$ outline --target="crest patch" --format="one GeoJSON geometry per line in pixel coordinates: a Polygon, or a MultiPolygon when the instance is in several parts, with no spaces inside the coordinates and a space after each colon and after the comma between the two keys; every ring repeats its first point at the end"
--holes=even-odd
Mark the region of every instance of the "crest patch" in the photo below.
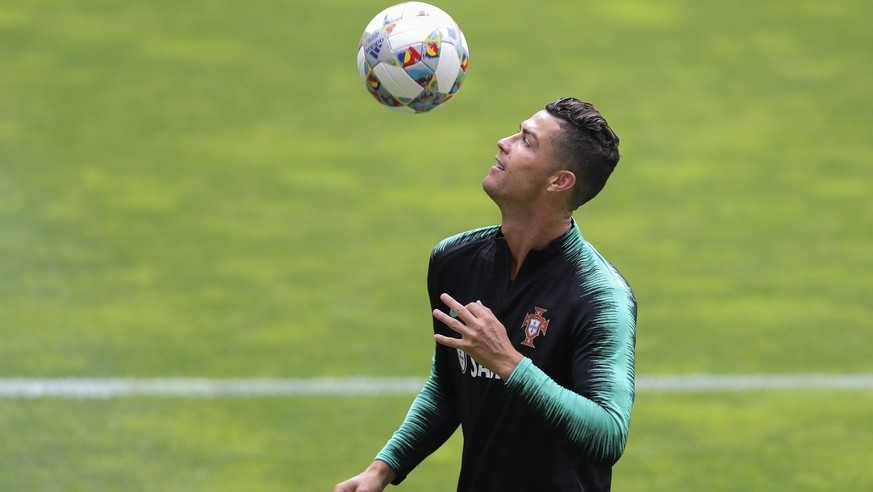
{"type": "Polygon", "coordinates": [[[543,317],[543,315],[546,311],[546,309],[538,307],[534,308],[535,313],[527,314],[521,327],[524,329],[525,339],[521,344],[528,347],[535,348],[532,340],[541,334],[545,335],[548,328],[549,320],[543,317]]]}

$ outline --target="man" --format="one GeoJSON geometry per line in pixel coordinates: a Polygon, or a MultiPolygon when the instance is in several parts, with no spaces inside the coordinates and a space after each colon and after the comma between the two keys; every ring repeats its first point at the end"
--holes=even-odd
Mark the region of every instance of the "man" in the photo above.
{"type": "Polygon", "coordinates": [[[496,161],[483,181],[483,188],[502,213],[501,225],[469,231],[443,240],[433,251],[428,273],[428,287],[433,314],[436,347],[430,376],[399,429],[364,472],[336,486],[335,492],[381,491],[390,483],[396,484],[462,426],[464,441],[458,491],[609,491],[613,467],[625,448],[634,393],[634,361],[636,302],[626,281],[581,235],[571,215],[576,208],[597,195],[619,160],[618,138],[593,105],[571,98],[560,98],[522,123],[518,133],[498,141],[496,161]]]}

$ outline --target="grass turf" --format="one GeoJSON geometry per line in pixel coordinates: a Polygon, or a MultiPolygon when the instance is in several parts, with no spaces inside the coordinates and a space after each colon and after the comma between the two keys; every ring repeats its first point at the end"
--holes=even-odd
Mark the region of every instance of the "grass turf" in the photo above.
{"type": "MultiPolygon", "coordinates": [[[[332,0],[315,3],[160,1],[133,4],[11,0],[0,8],[0,298],[0,376],[95,376],[299,377],[322,375],[427,375],[431,346],[423,282],[429,249],[447,234],[498,221],[496,210],[478,188],[501,138],[555,96],[573,95],[594,101],[622,137],[622,162],[603,194],[576,215],[586,236],[626,274],[640,302],[637,361],[638,373],[871,372],[869,292],[873,289],[871,127],[870,6],[863,2],[736,2],[717,7],[688,1],[524,4],[507,9],[454,0],[439,4],[461,22],[471,47],[470,76],[453,102],[431,114],[409,117],[378,107],[362,88],[353,62],[357,39],[368,19],[384,6],[332,0]]],[[[2,401],[4,445],[0,460],[0,489],[86,490],[261,489],[320,490],[363,467],[404,415],[408,398],[378,399],[228,400],[2,401]]],[[[868,488],[857,457],[871,453],[858,414],[870,408],[868,394],[639,395],[628,453],[616,470],[616,490],[831,490],[868,488]]],[[[407,490],[450,490],[459,450],[456,440],[411,477],[407,490]]]]}

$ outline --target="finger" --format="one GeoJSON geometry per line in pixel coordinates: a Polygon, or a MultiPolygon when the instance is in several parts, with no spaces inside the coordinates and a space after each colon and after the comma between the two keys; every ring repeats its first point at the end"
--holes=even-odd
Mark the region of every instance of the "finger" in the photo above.
{"type": "Polygon", "coordinates": [[[466,307],[467,311],[471,313],[475,318],[480,318],[487,314],[489,310],[479,299],[476,302],[468,304],[466,307]]]}
{"type": "Polygon", "coordinates": [[[460,341],[461,343],[461,339],[453,338],[438,334],[434,334],[434,340],[438,343],[445,346],[453,348],[461,348],[460,341]]]}
{"type": "Polygon", "coordinates": [[[463,320],[465,323],[469,323],[471,321],[475,318],[464,305],[461,304],[448,294],[444,293],[439,297],[447,306],[457,314],[459,319],[463,320]]]}
{"type": "Polygon", "coordinates": [[[482,321],[490,317],[493,317],[492,311],[480,301],[470,303],[463,307],[463,311],[455,310],[458,314],[458,318],[462,320],[467,326],[474,327],[482,321]]]}
{"type": "Polygon", "coordinates": [[[466,332],[465,331],[466,325],[454,318],[440,310],[437,309],[433,311],[433,316],[449,328],[458,333],[462,335],[466,332]]]}
{"type": "Polygon", "coordinates": [[[449,307],[453,308],[453,310],[455,306],[461,307],[461,304],[457,301],[450,295],[447,293],[442,293],[440,296],[440,300],[449,307]]]}

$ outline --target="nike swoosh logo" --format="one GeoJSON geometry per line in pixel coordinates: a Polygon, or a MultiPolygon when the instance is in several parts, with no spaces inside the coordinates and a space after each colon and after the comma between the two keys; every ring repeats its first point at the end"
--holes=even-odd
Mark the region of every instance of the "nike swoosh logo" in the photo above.
{"type": "Polygon", "coordinates": [[[458,315],[454,310],[450,309],[449,314],[450,317],[454,318],[458,318],[458,315]]]}

